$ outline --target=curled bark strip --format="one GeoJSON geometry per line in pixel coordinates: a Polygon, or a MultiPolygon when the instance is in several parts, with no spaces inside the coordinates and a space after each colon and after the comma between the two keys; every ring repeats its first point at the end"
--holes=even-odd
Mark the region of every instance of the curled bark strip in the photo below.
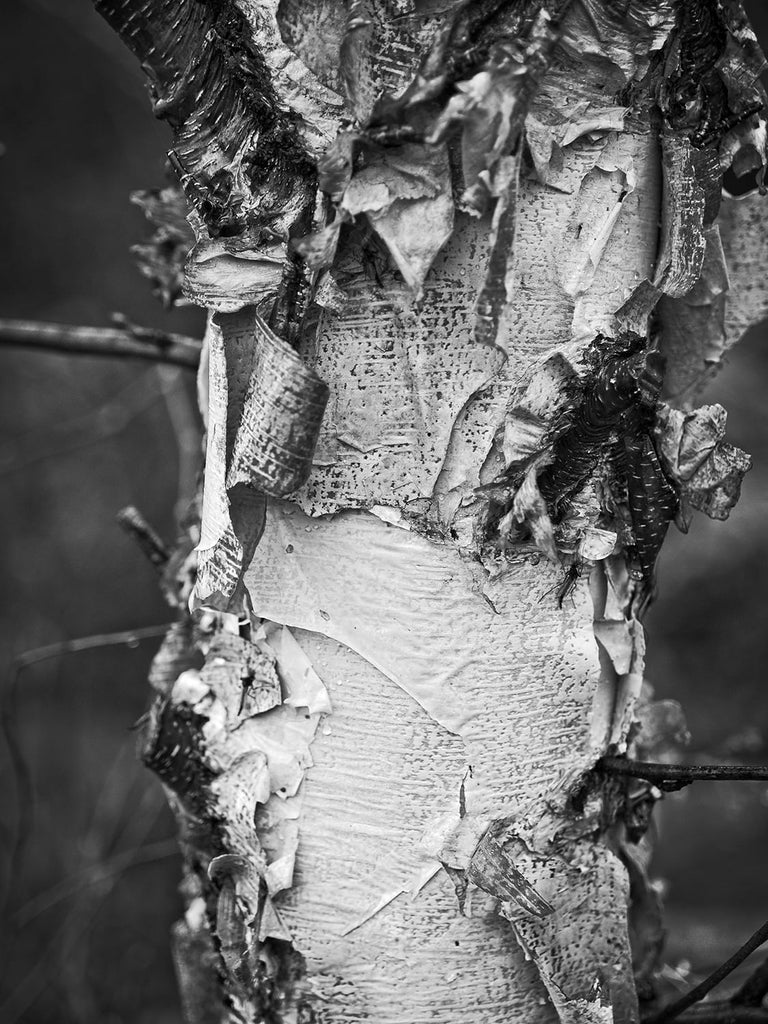
{"type": "Polygon", "coordinates": [[[707,463],[692,477],[687,495],[693,507],[702,511],[712,519],[726,520],[740,495],[742,479],[752,466],[752,459],[747,453],[727,443],[721,443],[716,447],[707,463]]]}
{"type": "Polygon", "coordinates": [[[673,0],[632,0],[631,4],[623,0],[582,0],[574,5],[573,16],[566,25],[563,43],[572,55],[598,60],[613,73],[611,81],[618,87],[645,74],[652,60],[668,39],[676,21],[676,5],[673,0]]]}
{"type": "Polygon", "coordinates": [[[292,348],[269,329],[259,315],[255,313],[253,321],[255,356],[253,368],[244,399],[242,417],[238,428],[227,479],[228,490],[244,483],[272,496],[279,497],[298,489],[308,477],[328,396],[328,388],[312,369],[306,367],[292,348]]]}
{"type": "Polygon", "coordinates": [[[514,902],[528,912],[538,918],[553,914],[555,908],[545,899],[535,889],[516,868],[497,841],[491,835],[486,835],[481,841],[474,854],[467,871],[467,878],[480,888],[504,902],[514,902]]]}
{"type": "Polygon", "coordinates": [[[263,531],[266,512],[266,495],[282,496],[298,488],[308,477],[328,394],[327,386],[311,368],[307,367],[293,349],[269,328],[252,306],[233,314],[219,314],[209,329],[209,395],[208,452],[204,489],[196,596],[198,602],[222,610],[234,609],[242,598],[241,581],[263,531]]]}
{"type": "Polygon", "coordinates": [[[742,198],[724,200],[717,224],[706,231],[707,249],[700,279],[685,297],[678,299],[664,296],[659,305],[663,350],[667,358],[668,369],[665,380],[665,389],[670,401],[681,408],[691,404],[718,370],[728,349],[741,339],[748,329],[762,320],[768,311],[768,293],[764,275],[754,271],[764,266],[768,252],[766,221],[768,206],[764,197],[755,192],[742,198]]]}
{"type": "Polygon", "coordinates": [[[253,871],[252,865],[246,858],[238,854],[222,854],[213,858],[208,865],[208,876],[218,887],[218,897],[216,903],[216,938],[220,955],[229,978],[236,983],[241,980],[247,982],[248,928],[238,901],[238,886],[241,879],[246,879],[253,871]]]}
{"type": "Polygon", "coordinates": [[[668,296],[679,297],[689,293],[698,280],[702,269],[706,247],[703,229],[705,194],[696,177],[692,156],[692,148],[688,139],[666,132],[662,137],[662,164],[664,176],[664,196],[662,226],[662,247],[653,284],[668,296]]]}
{"type": "Polygon", "coordinates": [[[212,547],[198,551],[198,566],[194,591],[196,606],[204,606],[222,611],[236,611],[241,608],[243,599],[242,585],[243,573],[252,558],[263,532],[266,519],[266,495],[246,485],[239,485],[225,493],[226,501],[225,512],[216,529],[221,531],[212,547]]]}

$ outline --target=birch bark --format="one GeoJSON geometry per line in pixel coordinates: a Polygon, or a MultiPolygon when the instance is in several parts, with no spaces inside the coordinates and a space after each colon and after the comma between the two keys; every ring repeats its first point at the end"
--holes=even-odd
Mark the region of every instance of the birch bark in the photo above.
{"type": "Polygon", "coordinates": [[[737,2],[580,0],[459,3],[297,0],[96,0],[150,74],[155,109],[175,130],[170,159],[185,195],[196,240],[186,263],[184,293],[211,312],[199,385],[208,441],[201,505],[168,580],[182,614],[156,659],[151,681],[157,693],[142,739],[142,755],[167,786],[185,850],[187,912],[173,938],[188,1021],[371,1022],[377,1024],[637,1021],[639,992],[650,998],[660,919],[644,871],[648,848],[629,818],[627,795],[593,770],[604,753],[650,753],[631,725],[642,720],[643,610],[653,593],[655,556],[671,519],[684,526],[693,507],[723,519],[736,498],[749,458],[724,442],[724,410],[692,407],[697,392],[728,346],[766,309],[762,287],[732,307],[731,297],[764,254],[757,189],[741,202],[720,198],[723,171],[762,173],[765,144],[760,53],[737,2]]]}

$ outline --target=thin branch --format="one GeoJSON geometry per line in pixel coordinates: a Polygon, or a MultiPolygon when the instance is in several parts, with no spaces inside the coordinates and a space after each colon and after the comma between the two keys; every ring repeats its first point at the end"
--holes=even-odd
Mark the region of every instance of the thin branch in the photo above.
{"type": "Polygon", "coordinates": [[[768,1024],[768,1011],[757,1007],[735,1006],[729,1001],[714,1001],[700,1004],[685,1011],[677,1019],[680,1024],[768,1024]]]}
{"type": "Polygon", "coordinates": [[[14,657],[13,666],[16,673],[29,665],[62,655],[81,652],[87,650],[124,644],[132,648],[137,646],[141,640],[165,635],[170,627],[169,623],[104,634],[97,634],[59,642],[25,651],[14,657]]]}
{"type": "Polygon", "coordinates": [[[135,506],[127,506],[118,512],[116,517],[119,524],[123,529],[136,543],[158,573],[162,573],[168,563],[170,556],[168,548],[159,536],[135,506]]]}
{"type": "MultiPolygon", "coordinates": [[[[745,1007],[760,1007],[765,997],[768,993],[768,957],[764,962],[758,967],[731,999],[732,1004],[745,1007]]],[[[766,1016],[768,1020],[768,1011],[766,1016]]]]}
{"type": "Polygon", "coordinates": [[[50,458],[68,457],[90,446],[99,445],[121,433],[139,416],[149,409],[160,397],[154,372],[150,369],[132,376],[129,383],[117,391],[103,404],[84,413],[56,423],[55,431],[51,431],[50,423],[45,423],[18,435],[9,437],[5,443],[0,445],[0,477],[20,472],[50,458]]]}
{"type": "Polygon", "coordinates": [[[597,764],[597,769],[606,773],[641,778],[654,783],[662,789],[671,790],[679,789],[696,781],[751,781],[768,780],[768,766],[730,765],[692,765],[670,764],[639,761],[616,756],[604,756],[597,764]]]}
{"type": "MultiPolygon", "coordinates": [[[[703,981],[680,999],[663,1008],[660,1012],[645,1020],[643,1024],[666,1024],[670,1021],[680,1018],[683,1012],[701,1000],[717,985],[722,981],[752,953],[768,940],[768,921],[766,921],[729,959],[703,981]]],[[[731,1013],[736,1009],[732,1007],[731,1013]]]]}
{"type": "Polygon", "coordinates": [[[141,848],[122,851],[98,864],[88,866],[28,900],[15,914],[15,922],[20,928],[26,926],[32,919],[87,887],[98,884],[104,880],[122,874],[129,869],[161,860],[178,854],[179,850],[178,840],[174,837],[157,841],[141,848]]]}
{"type": "Polygon", "coordinates": [[[66,325],[25,320],[0,318],[0,344],[57,352],[101,356],[136,358],[196,369],[199,363],[201,346],[199,342],[186,336],[131,326],[97,327],[66,325]]]}
{"type": "Polygon", "coordinates": [[[5,1024],[16,1024],[43,989],[87,940],[94,919],[107,897],[119,882],[121,872],[100,876],[80,894],[83,900],[87,893],[88,901],[70,912],[45,946],[36,949],[33,966],[17,985],[0,1007],[0,1019],[5,1024]],[[51,964],[55,959],[58,963],[58,970],[51,964]]]}
{"type": "MultiPolygon", "coordinates": [[[[30,774],[19,742],[15,726],[16,710],[16,699],[19,677],[24,669],[34,664],[64,655],[100,648],[124,644],[133,649],[143,640],[165,635],[171,624],[167,624],[157,625],[107,634],[98,634],[60,642],[28,650],[16,655],[11,662],[9,682],[2,692],[0,700],[0,722],[11,764],[12,779],[16,789],[18,808],[14,824],[10,826],[11,867],[8,877],[12,879],[18,877],[20,859],[30,831],[33,796],[30,774]]],[[[4,908],[9,893],[0,893],[0,911],[4,908]]]]}
{"type": "Polygon", "coordinates": [[[175,507],[176,519],[182,522],[195,493],[202,452],[201,446],[202,426],[197,403],[192,397],[183,379],[183,373],[179,368],[157,365],[155,370],[165,402],[167,414],[178,448],[178,465],[177,498],[175,507]]]}

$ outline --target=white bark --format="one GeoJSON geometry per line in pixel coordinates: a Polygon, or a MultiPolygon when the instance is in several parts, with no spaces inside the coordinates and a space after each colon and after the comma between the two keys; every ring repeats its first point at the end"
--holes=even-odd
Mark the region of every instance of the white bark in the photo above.
{"type": "MultiPolygon", "coordinates": [[[[455,53],[445,29],[472,10],[394,11],[385,5],[269,4],[242,0],[222,8],[265,58],[258,76],[294,144],[318,164],[325,197],[312,206],[308,170],[264,229],[264,205],[286,180],[248,189],[249,157],[268,147],[238,105],[229,140],[196,165],[188,122],[175,126],[197,240],[188,265],[187,293],[211,311],[201,383],[208,438],[194,606],[207,667],[190,670],[182,626],[161,651],[153,678],[160,695],[144,741],[146,758],[172,790],[188,854],[189,913],[177,936],[190,1020],[218,1019],[218,991],[190,997],[206,959],[218,955],[229,1020],[416,1023],[636,1021],[638,1016],[627,921],[631,868],[637,906],[643,906],[643,852],[626,838],[612,791],[589,775],[604,752],[625,752],[642,682],[644,643],[637,596],[651,585],[652,559],[639,585],[624,553],[640,545],[641,524],[607,451],[629,427],[618,415],[575,490],[545,502],[538,485],[596,380],[595,364],[633,331],[650,342],[649,318],[658,302],[673,395],[691,397],[709,365],[766,306],[762,289],[749,314],[728,304],[722,251],[733,254],[731,229],[721,243],[709,209],[719,193],[718,147],[732,158],[764,130],[699,139],[697,122],[674,128],[674,102],[662,97],[692,31],[672,1],[623,5],[603,0],[504,7],[481,60],[453,85],[439,78],[455,53]],[[201,168],[229,182],[221,210],[200,205],[201,168]],[[692,339],[701,308],[717,304],[725,325],[692,339]],[[288,240],[303,228],[304,279],[299,287],[288,240]],[[572,591],[558,607],[561,566],[574,566],[572,591]],[[381,134],[404,126],[413,131],[401,144],[381,134]]],[[[642,439],[682,504],[726,516],[749,460],[723,443],[724,418],[711,410],[681,412],[640,397],[654,416],[642,439]]],[[[635,918],[636,960],[648,961],[658,922],[635,918]]],[[[751,200],[725,208],[724,225],[753,226],[751,200]]],[[[755,63],[742,56],[744,89],[755,88],[755,63]]],[[[230,40],[215,19],[206,38],[230,40]]],[[[750,44],[742,25],[731,36],[747,52],[750,44]]],[[[649,496],[648,519],[661,514],[649,496]]]]}

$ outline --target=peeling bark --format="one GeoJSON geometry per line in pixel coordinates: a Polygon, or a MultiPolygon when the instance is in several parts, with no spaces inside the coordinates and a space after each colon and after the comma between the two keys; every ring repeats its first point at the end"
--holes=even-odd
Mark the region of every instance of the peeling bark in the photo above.
{"type": "Polygon", "coordinates": [[[763,59],[737,0],[523,0],[431,3],[235,0],[96,0],[149,74],[155,111],[175,132],[171,156],[194,233],[182,283],[178,279],[184,231],[171,229],[178,193],[141,199],[161,235],[142,259],[166,302],[182,294],[210,311],[199,381],[208,444],[200,514],[166,573],[165,587],[181,616],[157,657],[150,680],[157,694],[142,736],[142,757],[164,782],[181,827],[187,911],[173,941],[188,1020],[291,1022],[635,1022],[641,998],[651,1002],[662,929],[658,901],[648,883],[646,830],[655,797],[648,787],[593,771],[603,755],[653,756],[680,727],[678,714],[642,703],[643,611],[654,595],[654,563],[671,521],[686,529],[693,509],[726,518],[750,459],[725,441],[725,410],[692,402],[723,354],[768,307],[755,267],[763,262],[762,195],[721,200],[723,172],[765,167],[763,59]]]}

